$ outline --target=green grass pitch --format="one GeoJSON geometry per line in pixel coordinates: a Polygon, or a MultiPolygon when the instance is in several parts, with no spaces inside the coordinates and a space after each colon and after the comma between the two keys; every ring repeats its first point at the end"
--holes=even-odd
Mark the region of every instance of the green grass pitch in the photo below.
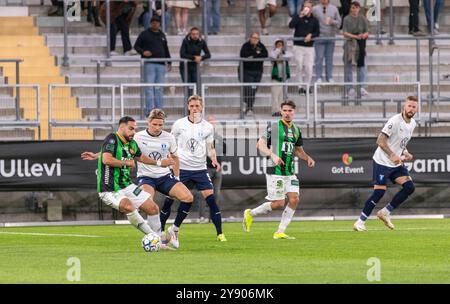
{"type": "Polygon", "coordinates": [[[370,220],[366,225],[370,231],[363,233],[351,231],[352,222],[347,221],[325,222],[293,222],[286,231],[297,240],[272,240],[272,234],[279,224],[275,222],[255,222],[250,233],[243,233],[241,223],[224,223],[224,230],[229,242],[220,243],[215,240],[215,231],[212,224],[186,224],[182,226],[180,239],[181,247],[178,251],[163,251],[156,253],[145,253],[140,245],[141,234],[131,226],[93,226],[0,228],[0,283],[72,283],[67,280],[66,275],[70,267],[66,265],[68,259],[73,256],[80,260],[81,283],[368,283],[367,274],[372,266],[367,264],[369,258],[374,257],[380,260],[380,283],[450,283],[450,220],[396,220],[397,231],[390,231],[378,221],[370,220]],[[98,236],[94,237],[72,236],[79,235],[98,236]]]}

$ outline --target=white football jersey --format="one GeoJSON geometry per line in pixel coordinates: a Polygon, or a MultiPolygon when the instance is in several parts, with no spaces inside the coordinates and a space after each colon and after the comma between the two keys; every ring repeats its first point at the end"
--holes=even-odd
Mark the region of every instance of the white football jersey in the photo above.
{"type": "MultiPolygon", "coordinates": [[[[158,136],[151,136],[147,129],[136,133],[134,139],[137,143],[143,155],[145,155],[155,160],[161,160],[166,158],[170,153],[175,154],[177,150],[177,147],[174,136],[171,133],[164,131],[158,136]]],[[[138,162],[138,166],[137,175],[139,177],[144,176],[154,178],[158,178],[166,175],[171,173],[169,167],[159,167],[155,165],[148,165],[138,162]]]]}
{"type": "Polygon", "coordinates": [[[207,169],[206,165],[207,149],[207,144],[210,144],[214,142],[214,128],[210,123],[202,119],[200,122],[196,123],[191,122],[188,117],[184,117],[175,122],[172,127],[172,133],[176,140],[178,148],[178,156],[180,160],[180,169],[193,171],[196,170],[202,170],[207,169]]]}
{"type": "MultiPolygon", "coordinates": [[[[408,123],[403,119],[402,114],[397,114],[389,119],[385,125],[381,132],[385,134],[389,137],[387,142],[391,150],[398,155],[401,156],[406,148],[407,145],[413,134],[415,128],[417,124],[415,120],[411,119],[410,123],[408,123]]],[[[388,156],[379,146],[373,156],[373,160],[378,164],[390,167],[396,167],[400,166],[393,163],[388,156]]]]}

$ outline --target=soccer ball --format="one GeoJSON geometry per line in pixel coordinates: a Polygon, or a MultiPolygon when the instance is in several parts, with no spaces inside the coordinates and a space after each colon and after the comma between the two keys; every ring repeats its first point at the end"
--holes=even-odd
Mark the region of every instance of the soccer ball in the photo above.
{"type": "Polygon", "coordinates": [[[145,235],[142,240],[142,245],[143,249],[147,252],[156,252],[160,250],[161,242],[160,236],[154,233],[150,233],[146,235],[145,235]]]}

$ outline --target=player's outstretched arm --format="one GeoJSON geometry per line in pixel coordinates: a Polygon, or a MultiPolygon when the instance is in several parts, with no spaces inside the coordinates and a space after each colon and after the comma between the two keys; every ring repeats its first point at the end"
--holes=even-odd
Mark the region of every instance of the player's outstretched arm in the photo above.
{"type": "Polygon", "coordinates": [[[377,139],[377,145],[388,155],[392,162],[393,162],[396,164],[400,164],[402,160],[401,160],[400,156],[394,153],[389,146],[387,140],[388,140],[388,136],[384,133],[380,133],[377,139]]]}
{"type": "Polygon", "coordinates": [[[277,155],[269,148],[268,148],[266,139],[264,138],[260,138],[257,143],[257,148],[261,153],[263,156],[267,156],[271,158],[274,164],[277,165],[284,164],[283,160],[277,155]]]}
{"type": "Polygon", "coordinates": [[[304,151],[303,147],[299,146],[298,145],[295,149],[295,155],[299,158],[306,161],[309,167],[311,168],[315,166],[315,161],[304,151]]]}
{"type": "Polygon", "coordinates": [[[105,165],[113,167],[119,167],[117,168],[124,167],[129,167],[133,168],[136,166],[134,160],[119,160],[115,158],[112,154],[105,152],[102,155],[102,163],[105,165]]]}
{"type": "Polygon", "coordinates": [[[217,160],[217,154],[215,149],[213,143],[208,143],[207,146],[208,156],[211,160],[212,165],[216,168],[216,171],[220,171],[221,167],[217,160]]]}
{"type": "Polygon", "coordinates": [[[81,152],[81,156],[82,160],[98,160],[99,156],[100,156],[100,152],[95,153],[87,151],[86,151],[82,153],[81,152]]]}

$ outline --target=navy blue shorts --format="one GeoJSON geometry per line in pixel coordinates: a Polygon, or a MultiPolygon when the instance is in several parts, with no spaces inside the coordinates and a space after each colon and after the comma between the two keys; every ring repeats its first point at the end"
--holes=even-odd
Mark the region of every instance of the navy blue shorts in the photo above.
{"type": "Polygon", "coordinates": [[[379,164],[374,161],[373,164],[373,180],[375,185],[385,185],[387,184],[387,180],[390,179],[392,183],[395,183],[395,179],[402,176],[409,176],[409,173],[406,167],[403,165],[396,167],[392,167],[384,166],[379,164]]]}
{"type": "Polygon", "coordinates": [[[175,186],[175,184],[179,182],[173,175],[174,174],[168,174],[159,178],[154,178],[143,176],[142,177],[138,177],[138,185],[140,186],[144,184],[150,185],[151,186],[157,191],[165,195],[169,195],[170,190],[175,186]]]}
{"type": "Polygon", "coordinates": [[[198,191],[208,190],[209,189],[213,189],[213,185],[207,170],[203,170],[198,170],[194,171],[186,170],[180,170],[180,179],[183,184],[189,189],[191,189],[195,187],[198,191]]]}

